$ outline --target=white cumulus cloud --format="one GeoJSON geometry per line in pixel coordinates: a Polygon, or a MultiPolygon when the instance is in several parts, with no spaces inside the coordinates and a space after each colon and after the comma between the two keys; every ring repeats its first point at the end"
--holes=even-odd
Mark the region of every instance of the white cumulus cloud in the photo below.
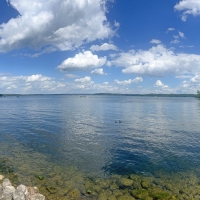
{"type": "Polygon", "coordinates": [[[78,79],[75,79],[75,82],[85,83],[86,82],[91,82],[91,77],[87,76],[86,77],[78,79]]]}
{"type": "Polygon", "coordinates": [[[49,77],[45,77],[40,74],[35,74],[37,75],[32,75],[27,77],[26,82],[42,81],[47,81],[52,79],[49,77]]]}
{"type": "Polygon", "coordinates": [[[117,51],[118,49],[115,45],[106,43],[102,44],[101,46],[97,45],[92,45],[90,48],[91,51],[102,51],[113,50],[117,51]]]}
{"type": "Polygon", "coordinates": [[[162,41],[155,39],[153,39],[149,42],[155,44],[160,44],[161,42],[162,41]]]}
{"type": "Polygon", "coordinates": [[[177,44],[181,42],[177,39],[173,40],[169,43],[172,44],[177,44]]]}
{"type": "Polygon", "coordinates": [[[185,37],[184,33],[179,31],[180,32],[178,32],[181,38],[185,38],[185,37]]]}
{"type": "Polygon", "coordinates": [[[111,60],[107,62],[107,66],[116,66],[125,68],[122,71],[123,73],[136,74],[155,76],[163,76],[169,74],[177,75],[192,74],[198,74],[200,71],[200,55],[195,54],[179,53],[175,53],[173,50],[165,48],[163,45],[158,45],[153,47],[148,50],[141,50],[135,51],[133,50],[128,52],[116,54],[115,56],[112,56],[111,60]]]}
{"type": "Polygon", "coordinates": [[[143,81],[142,77],[136,77],[135,79],[131,79],[120,81],[116,79],[115,82],[116,84],[123,85],[123,86],[126,85],[130,85],[132,83],[138,83],[143,81]]]}
{"type": "Polygon", "coordinates": [[[137,77],[131,81],[133,82],[131,83],[136,83],[143,82],[143,78],[141,77],[137,77]]]}
{"type": "Polygon", "coordinates": [[[167,33],[171,31],[174,31],[176,29],[174,28],[168,28],[167,31],[167,33]]]}
{"type": "Polygon", "coordinates": [[[195,16],[200,15],[200,1],[198,0],[182,0],[174,6],[175,10],[182,11],[183,11],[181,19],[184,21],[186,21],[188,16],[188,15],[192,15],[195,16]]]}
{"type": "Polygon", "coordinates": [[[200,75],[198,74],[196,75],[189,80],[193,83],[200,83],[200,75]]]}
{"type": "Polygon", "coordinates": [[[0,91],[4,91],[1,93],[30,93],[50,93],[59,92],[59,89],[62,89],[66,85],[60,82],[56,82],[54,78],[43,76],[40,74],[34,74],[36,75],[24,76],[18,76],[8,75],[0,76],[0,91]]]}
{"type": "Polygon", "coordinates": [[[155,86],[162,87],[165,85],[159,80],[157,80],[155,84],[155,86]]]}
{"type": "Polygon", "coordinates": [[[104,72],[103,69],[104,68],[96,68],[98,69],[93,69],[95,70],[91,71],[91,74],[102,75],[106,75],[108,74],[104,72]]]}
{"type": "Polygon", "coordinates": [[[68,78],[78,78],[80,77],[74,74],[66,74],[65,76],[68,78]]]}
{"type": "Polygon", "coordinates": [[[72,71],[87,70],[93,68],[97,68],[103,66],[106,62],[107,58],[105,57],[98,58],[98,56],[97,55],[93,55],[90,51],[84,51],[83,53],[79,53],[74,56],[73,58],[69,58],[65,60],[60,64],[62,65],[57,66],[57,69],[61,71],[72,71]]]}
{"type": "Polygon", "coordinates": [[[30,1],[24,0],[7,0],[14,9],[18,11],[20,15],[15,18],[10,19],[8,22],[0,24],[0,52],[5,52],[20,48],[28,47],[36,49],[39,49],[44,46],[50,45],[60,50],[69,50],[79,46],[86,42],[90,42],[99,39],[104,39],[114,34],[108,22],[105,14],[106,10],[105,6],[106,0],[75,0],[71,1],[67,0],[34,0],[30,1]]]}
{"type": "Polygon", "coordinates": [[[198,74],[195,75],[188,80],[184,80],[180,86],[179,87],[182,93],[189,93],[187,94],[191,93],[196,94],[197,90],[199,90],[200,86],[200,75],[198,74]]]}
{"type": "Polygon", "coordinates": [[[175,78],[182,79],[189,79],[193,77],[190,75],[181,75],[179,76],[175,76],[175,78]]]}
{"type": "Polygon", "coordinates": [[[76,88],[81,89],[87,90],[91,90],[94,86],[94,80],[93,82],[90,76],[86,76],[83,78],[77,79],[76,78],[74,82],[76,83],[76,88]]]}

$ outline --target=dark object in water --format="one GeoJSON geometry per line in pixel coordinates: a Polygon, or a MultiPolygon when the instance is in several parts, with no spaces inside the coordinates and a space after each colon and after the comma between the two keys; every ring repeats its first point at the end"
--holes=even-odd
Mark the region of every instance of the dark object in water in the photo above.
{"type": "Polygon", "coordinates": [[[120,120],[115,120],[115,123],[122,123],[122,121],[120,120]]]}

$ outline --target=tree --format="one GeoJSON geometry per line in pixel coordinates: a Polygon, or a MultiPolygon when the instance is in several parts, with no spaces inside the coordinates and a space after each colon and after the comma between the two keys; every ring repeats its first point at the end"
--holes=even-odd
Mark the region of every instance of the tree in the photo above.
{"type": "Polygon", "coordinates": [[[200,98],[200,90],[197,90],[197,98],[200,98]]]}

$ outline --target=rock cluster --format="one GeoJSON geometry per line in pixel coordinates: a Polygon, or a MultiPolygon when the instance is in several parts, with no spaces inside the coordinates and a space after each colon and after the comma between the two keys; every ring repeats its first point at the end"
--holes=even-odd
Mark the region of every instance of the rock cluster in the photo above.
{"type": "Polygon", "coordinates": [[[3,177],[5,176],[1,175],[0,176],[0,200],[45,200],[45,196],[39,193],[38,189],[35,187],[27,187],[24,185],[20,185],[17,187],[15,189],[14,185],[13,187],[9,179],[3,177]]]}
{"type": "Polygon", "coordinates": [[[104,178],[84,176],[77,170],[72,170],[71,172],[67,171],[64,173],[60,173],[60,175],[53,173],[48,176],[44,176],[43,174],[35,175],[32,184],[37,186],[43,195],[41,195],[35,187],[27,187],[23,185],[20,185],[16,188],[11,185],[9,179],[16,185],[23,181],[21,180],[15,184],[13,181],[12,177],[8,179],[0,175],[0,200],[50,200],[200,200],[200,176],[197,176],[193,173],[181,174],[181,173],[174,174],[170,176],[167,174],[163,174],[158,172],[156,177],[152,176],[145,176],[136,174],[124,175],[120,175],[114,174],[104,178]]]}

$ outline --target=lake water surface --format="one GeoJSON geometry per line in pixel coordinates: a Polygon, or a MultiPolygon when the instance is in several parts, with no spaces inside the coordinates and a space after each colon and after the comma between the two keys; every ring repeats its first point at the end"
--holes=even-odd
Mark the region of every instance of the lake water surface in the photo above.
{"type": "Polygon", "coordinates": [[[75,182],[78,182],[77,174],[84,179],[94,177],[103,178],[111,176],[114,174],[121,175],[128,177],[131,174],[136,174],[144,176],[152,176],[156,177],[159,173],[165,174],[168,178],[172,175],[179,173],[186,174],[193,173],[197,178],[199,177],[200,155],[200,101],[194,98],[172,97],[152,97],[118,96],[88,95],[81,98],[80,95],[40,95],[36,96],[30,96],[10,97],[0,98],[0,173],[11,173],[18,181],[27,184],[44,185],[48,183],[38,183],[37,176],[41,176],[49,180],[53,177],[59,179],[59,175],[65,182],[76,173],[75,182]]]}

